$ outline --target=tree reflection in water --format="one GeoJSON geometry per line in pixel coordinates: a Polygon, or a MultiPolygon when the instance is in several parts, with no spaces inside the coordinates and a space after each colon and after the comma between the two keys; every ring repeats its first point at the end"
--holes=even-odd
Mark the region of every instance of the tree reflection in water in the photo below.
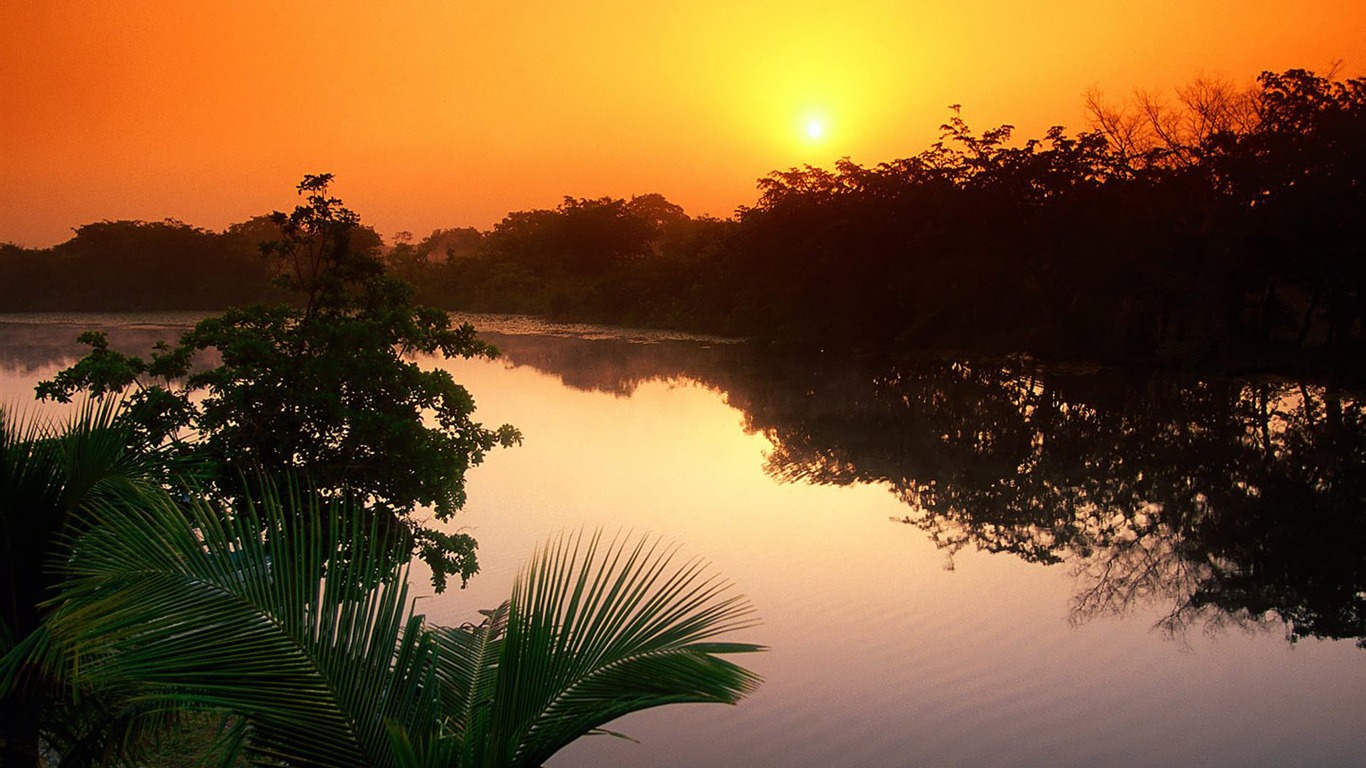
{"type": "Polygon", "coordinates": [[[1021,363],[971,363],[943,360],[793,359],[729,345],[703,349],[694,344],[635,344],[606,340],[545,339],[488,334],[510,361],[558,374],[568,385],[623,395],[649,379],[690,379],[721,392],[744,415],[748,429],[770,439],[766,471],[778,480],[819,484],[884,483],[907,507],[899,521],[921,528],[950,555],[967,545],[1043,564],[1067,564],[1079,578],[1070,616],[1079,622],[1163,601],[1170,607],[1158,626],[1175,637],[1192,627],[1284,625],[1287,637],[1355,638],[1366,648],[1366,428],[1361,395],[1301,382],[1197,379],[1088,369],[1041,369],[1021,363]]]}
{"type": "Polygon", "coordinates": [[[1166,599],[1172,607],[1159,624],[1172,635],[1200,624],[1284,622],[1288,637],[1356,638],[1366,648],[1366,432],[1360,396],[1296,382],[1204,380],[1100,372],[1043,371],[1016,364],[972,364],[960,362],[876,363],[867,361],[830,368],[771,366],[763,383],[743,392],[729,386],[730,398],[774,444],[767,470],[778,479],[828,484],[885,482],[909,509],[901,521],[923,529],[949,553],[969,545],[1046,564],[1068,563],[1082,584],[1071,607],[1074,621],[1127,612],[1137,604],[1166,599]]]}

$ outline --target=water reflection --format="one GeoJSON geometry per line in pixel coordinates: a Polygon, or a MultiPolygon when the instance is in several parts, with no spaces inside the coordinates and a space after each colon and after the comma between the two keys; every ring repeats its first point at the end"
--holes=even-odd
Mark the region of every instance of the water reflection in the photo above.
{"type": "MultiPolygon", "coordinates": [[[[1158,602],[1164,606],[1160,627],[1175,636],[1193,626],[1282,625],[1288,637],[1353,638],[1366,645],[1366,426],[1361,395],[1298,382],[1188,379],[1091,370],[1041,370],[1019,364],[869,359],[795,360],[733,344],[664,337],[546,335],[538,327],[482,334],[503,349],[506,365],[530,367],[557,377],[568,387],[625,397],[648,381],[694,381],[715,391],[743,413],[747,429],[769,439],[766,473],[779,480],[822,485],[885,484],[905,506],[896,520],[921,529],[948,555],[971,547],[1070,568],[1078,578],[1069,613],[1075,622],[1123,613],[1158,602]]],[[[80,353],[74,334],[101,323],[86,315],[70,324],[51,319],[0,323],[0,366],[20,371],[56,368],[80,353]]],[[[120,321],[111,337],[116,347],[144,353],[155,339],[171,337],[188,319],[165,318],[141,325],[120,321]]],[[[28,397],[28,392],[4,392],[6,402],[28,397]]]]}
{"type": "Polygon", "coordinates": [[[511,363],[554,373],[568,386],[621,394],[651,379],[689,378],[716,389],[745,414],[749,430],[763,433],[773,444],[765,470],[780,480],[820,484],[885,483],[907,508],[899,521],[920,528],[950,555],[968,545],[1044,564],[1066,563],[1080,577],[1070,613],[1074,621],[1127,613],[1138,605],[1161,600],[1167,607],[1159,626],[1175,636],[1194,626],[1282,624],[1288,638],[1355,638],[1366,648],[1366,425],[1360,396],[1306,383],[1279,381],[1198,380],[1091,370],[1041,370],[1018,364],[875,360],[799,361],[728,347],[613,344],[609,341],[565,340],[550,346],[523,336],[494,337],[511,363]]]}

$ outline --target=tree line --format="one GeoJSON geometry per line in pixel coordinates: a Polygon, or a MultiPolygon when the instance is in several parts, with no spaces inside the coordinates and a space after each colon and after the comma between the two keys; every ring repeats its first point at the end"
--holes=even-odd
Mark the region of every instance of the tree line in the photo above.
{"type": "MultiPolygon", "coordinates": [[[[391,270],[416,285],[421,301],[451,309],[529,313],[558,318],[718,332],[812,346],[902,350],[924,348],[1027,353],[1068,358],[1150,360],[1265,367],[1360,358],[1366,301],[1366,81],[1291,70],[1263,73],[1250,88],[1201,79],[1177,91],[1175,102],[1143,94],[1122,105],[1089,94],[1092,128],[1075,136],[1056,126],[1040,138],[1017,141],[1010,125],[974,132],[955,106],[938,142],[915,155],[867,167],[845,159],[828,169],[809,166],[774,172],[759,181],[757,201],[726,220],[691,216],[659,194],[565,200],[555,208],[513,212],[490,230],[442,229],[419,241],[403,233],[386,249],[391,270]]],[[[181,248],[171,235],[198,242],[194,264],[242,264],[224,284],[265,290],[270,277],[246,265],[245,225],[214,235],[177,224],[111,223],[82,228],[71,241],[41,254],[8,246],[0,255],[0,274],[21,275],[38,290],[8,288],[0,307],[15,310],[36,299],[79,309],[79,301],[161,308],[204,295],[203,278],[185,279],[183,296],[145,286],[185,273],[187,258],[141,257],[139,288],[115,295],[118,281],[99,283],[106,295],[62,284],[84,262],[132,275],[135,248],[97,252],[101,227],[160,237],[164,249],[181,248]]],[[[233,292],[212,291],[226,303],[233,292]]]]}

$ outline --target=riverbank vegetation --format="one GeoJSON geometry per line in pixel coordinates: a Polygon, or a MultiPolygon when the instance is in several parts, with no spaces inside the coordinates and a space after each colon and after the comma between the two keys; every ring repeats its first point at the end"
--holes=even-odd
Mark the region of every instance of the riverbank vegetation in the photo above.
{"type": "Polygon", "coordinates": [[[559,749],[625,713],[677,702],[735,702],[758,685],[757,677],[721,656],[760,650],[752,644],[713,642],[714,636],[752,625],[750,606],[695,561],[674,562],[674,549],[650,540],[570,536],[543,546],[519,577],[507,602],[486,612],[482,623],[449,628],[431,625],[411,609],[407,551],[351,500],[327,500],[301,486],[281,488],[262,478],[250,498],[227,510],[193,491],[185,476],[159,478],[115,408],[88,408],[68,424],[27,425],[5,414],[0,426],[0,533],[3,642],[0,652],[0,754],[6,766],[73,765],[135,766],[186,725],[203,749],[195,764],[323,766],[540,766],[559,749]]]}
{"type": "MultiPolygon", "coordinates": [[[[425,238],[397,237],[385,256],[396,273],[415,284],[421,301],[450,309],[527,313],[555,318],[721,332],[816,348],[836,346],[875,350],[939,349],[1023,353],[1055,358],[1174,363],[1228,369],[1334,369],[1360,375],[1366,304],[1366,81],[1291,70],[1264,74],[1249,88],[1202,79],[1177,92],[1174,102],[1147,95],[1121,105],[1090,94],[1091,130],[1074,135],[1055,127],[1039,138],[1017,140],[1009,125],[975,132],[955,106],[938,142],[917,154],[868,167],[845,159],[832,168],[796,167],[760,179],[758,200],[726,220],[692,217],[660,195],[566,200],[556,208],[512,213],[490,230],[442,229],[425,238]]],[[[4,310],[187,307],[207,294],[195,272],[224,273],[222,297],[267,290],[268,276],[248,263],[243,237],[251,221],[217,234],[166,223],[109,222],[80,229],[72,240],[43,253],[7,246],[0,258],[4,310]],[[123,280],[160,289],[98,292],[78,287],[86,264],[122,264],[123,280]],[[121,232],[124,245],[107,245],[111,231],[121,232]]]]}
{"type": "Polygon", "coordinates": [[[425,370],[407,356],[418,352],[450,357],[496,356],[497,350],[479,340],[470,324],[454,325],[446,312],[414,304],[410,287],[390,276],[359,228],[359,217],[329,193],[330,175],[307,176],[297,190],[305,200],[290,213],[270,217],[277,236],[263,245],[276,285],[292,302],[241,307],[200,321],[175,344],[160,343],[146,359],[112,350],[99,332],[82,335],[92,352],[38,388],[38,397],[67,402],[78,396],[127,395],[120,413],[140,442],[170,452],[175,460],[195,467],[199,488],[232,507],[248,495],[243,482],[261,474],[281,478],[299,474],[323,497],[351,500],[376,519],[382,533],[424,557],[440,590],[452,574],[463,581],[476,571],[475,542],[466,534],[444,532],[416,518],[419,507],[446,522],[465,504],[464,474],[494,448],[519,443],[521,435],[509,424],[491,430],[472,420],[475,404],[468,391],[442,371],[425,370]]]}
{"type": "Polygon", "coordinates": [[[84,335],[91,353],[38,388],[40,396],[86,403],[70,423],[28,422],[0,408],[0,765],[140,765],[144,752],[188,720],[201,732],[207,714],[222,723],[201,757],[209,764],[320,766],[540,766],[557,750],[628,712],[676,702],[736,702],[758,684],[757,676],[721,657],[760,649],[751,643],[715,643],[715,636],[752,625],[749,605],[695,561],[673,563],[674,550],[655,541],[568,536],[540,550],[508,598],[478,625],[444,628],[427,625],[408,598],[408,567],[415,555],[430,565],[436,590],[476,572],[475,540],[419,520],[419,511],[446,522],[463,504],[465,475],[491,449],[520,441],[514,427],[487,429],[472,420],[474,400],[446,371],[421,369],[409,352],[449,357],[497,354],[468,325],[453,327],[447,313],[414,305],[409,287],[390,278],[371,248],[356,247],[358,218],[330,194],[326,174],[306,177],[298,189],[305,203],[270,218],[281,238],[265,245],[290,304],[244,307],[200,321],[175,344],[160,343],[147,359],[114,351],[99,332],[84,335]]]}

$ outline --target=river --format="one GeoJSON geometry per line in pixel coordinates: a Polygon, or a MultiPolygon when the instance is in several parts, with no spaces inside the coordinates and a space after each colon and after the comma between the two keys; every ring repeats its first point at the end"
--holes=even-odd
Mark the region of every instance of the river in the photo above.
{"type": "MultiPolygon", "coordinates": [[[[498,360],[425,361],[447,369],[475,395],[478,421],[519,427],[525,445],[496,451],[468,476],[468,507],[452,522],[478,539],[482,570],[466,587],[419,599],[418,606],[436,623],[460,623],[499,603],[534,545],[561,530],[603,529],[653,533],[707,559],[753,601],[762,624],[734,638],[770,646],[765,654],[737,659],[765,677],[764,687],[736,707],[684,704],[629,716],[611,726],[637,739],[583,738],[551,760],[552,768],[599,766],[830,768],[862,766],[1361,766],[1366,750],[1366,630],[1366,510],[1363,505],[1366,428],[1361,397],[1297,381],[1179,380],[1086,368],[1039,369],[1018,361],[791,359],[725,340],[480,316],[474,322],[505,354],[498,360]]],[[[142,353],[192,320],[186,315],[0,315],[0,402],[27,403],[34,384],[75,360],[83,328],[107,329],[116,347],[142,353]]]]}

